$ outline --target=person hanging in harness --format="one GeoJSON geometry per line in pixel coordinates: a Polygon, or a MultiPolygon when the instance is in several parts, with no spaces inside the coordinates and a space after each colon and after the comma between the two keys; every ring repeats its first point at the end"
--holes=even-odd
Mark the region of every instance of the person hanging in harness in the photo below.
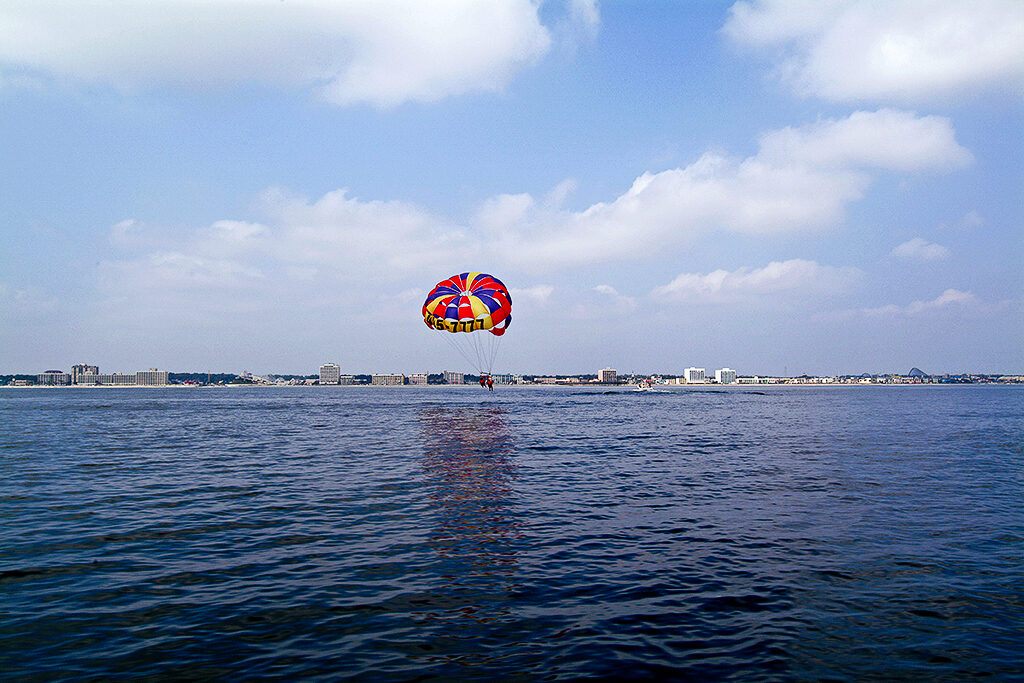
{"type": "Polygon", "coordinates": [[[487,387],[486,386],[488,379],[489,378],[485,375],[481,375],[479,379],[479,381],[481,388],[487,387]]]}
{"type": "Polygon", "coordinates": [[[489,391],[493,391],[493,380],[489,377],[487,377],[486,382],[487,387],[489,391]]]}

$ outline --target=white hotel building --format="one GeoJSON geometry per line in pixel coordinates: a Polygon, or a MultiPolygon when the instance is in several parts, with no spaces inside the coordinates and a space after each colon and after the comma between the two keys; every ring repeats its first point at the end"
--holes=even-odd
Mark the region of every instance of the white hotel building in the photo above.
{"type": "Polygon", "coordinates": [[[737,376],[735,371],[728,368],[723,368],[715,371],[715,379],[718,384],[732,384],[737,382],[737,376]]]}
{"type": "Polygon", "coordinates": [[[135,372],[136,384],[140,386],[164,386],[169,384],[169,375],[168,371],[160,371],[155,368],[151,368],[144,371],[135,372]]]}
{"type": "Polygon", "coordinates": [[[319,368],[319,384],[339,384],[340,378],[340,368],[337,364],[331,363],[326,363],[319,368]]]}
{"type": "Polygon", "coordinates": [[[704,384],[706,380],[705,369],[701,368],[692,367],[686,369],[684,376],[687,384],[704,384]]]}

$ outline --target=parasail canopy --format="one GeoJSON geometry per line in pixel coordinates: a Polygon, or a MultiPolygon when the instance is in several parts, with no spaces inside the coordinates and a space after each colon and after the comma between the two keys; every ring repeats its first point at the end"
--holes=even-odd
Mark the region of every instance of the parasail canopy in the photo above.
{"type": "Polygon", "coordinates": [[[427,296],[422,309],[422,313],[425,324],[432,329],[452,333],[441,336],[468,361],[476,367],[482,377],[491,375],[499,343],[511,321],[511,296],[503,283],[492,275],[476,272],[456,274],[436,284],[427,296]],[[491,334],[479,334],[485,330],[491,334]]]}
{"type": "Polygon", "coordinates": [[[511,322],[511,297],[503,282],[488,274],[475,272],[469,272],[452,276],[438,283],[427,296],[423,306],[422,313],[427,326],[437,330],[446,330],[452,333],[470,333],[485,330],[496,336],[502,336],[511,322]]]}

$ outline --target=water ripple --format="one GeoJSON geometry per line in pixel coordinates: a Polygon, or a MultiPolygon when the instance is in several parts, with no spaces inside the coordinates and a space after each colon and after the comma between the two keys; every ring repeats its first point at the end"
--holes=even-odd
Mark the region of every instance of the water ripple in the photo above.
{"type": "Polygon", "coordinates": [[[792,680],[1024,678],[1018,653],[1024,648],[1024,476],[1024,394],[1019,387],[739,389],[638,394],[613,390],[511,389],[483,394],[462,388],[0,391],[0,668],[6,679],[42,680],[129,677],[172,679],[287,678],[518,680],[595,678],[792,680]]]}

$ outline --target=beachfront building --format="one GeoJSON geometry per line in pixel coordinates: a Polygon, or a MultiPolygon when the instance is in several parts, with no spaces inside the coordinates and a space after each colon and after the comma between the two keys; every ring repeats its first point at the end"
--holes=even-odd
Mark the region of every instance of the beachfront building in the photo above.
{"type": "Polygon", "coordinates": [[[154,367],[147,370],[136,372],[136,384],[140,386],[166,386],[169,382],[169,373],[166,371],[160,371],[154,367]]]}
{"type": "Polygon", "coordinates": [[[104,386],[134,386],[136,383],[136,374],[113,373],[111,374],[87,373],[79,377],[77,384],[83,385],[104,386]]]}
{"type": "Polygon", "coordinates": [[[405,381],[405,376],[402,374],[392,373],[388,374],[373,374],[371,377],[371,385],[388,386],[397,386],[404,385],[405,381]]]}
{"type": "Polygon", "coordinates": [[[443,374],[445,384],[459,385],[465,384],[465,378],[464,373],[446,370],[443,374]]]}
{"type": "Polygon", "coordinates": [[[340,368],[337,364],[331,363],[326,363],[319,368],[319,384],[339,384],[340,376],[340,368]]]}
{"type": "Polygon", "coordinates": [[[737,382],[737,376],[735,371],[728,368],[723,368],[715,371],[715,378],[717,383],[722,384],[732,384],[737,382]]]}
{"type": "Polygon", "coordinates": [[[37,384],[49,386],[62,386],[71,384],[71,375],[60,370],[48,370],[37,375],[37,384]]]}
{"type": "Polygon", "coordinates": [[[73,384],[80,384],[80,379],[83,375],[92,374],[94,375],[99,373],[99,368],[96,366],[85,364],[78,364],[73,366],[71,375],[73,384]]]}
{"type": "Polygon", "coordinates": [[[703,368],[690,367],[685,370],[685,379],[687,384],[704,384],[706,380],[705,373],[705,369],[703,368]]]}
{"type": "Polygon", "coordinates": [[[409,376],[409,385],[428,385],[428,373],[414,373],[409,376]]]}
{"type": "Polygon", "coordinates": [[[338,384],[343,385],[355,385],[355,377],[352,375],[339,375],[338,384]]]}
{"type": "Polygon", "coordinates": [[[598,371],[598,383],[603,384],[617,384],[617,374],[616,369],[606,368],[598,371]]]}
{"type": "Polygon", "coordinates": [[[739,376],[736,381],[739,384],[772,384],[783,383],[777,378],[772,377],[750,376],[739,376]]]}

